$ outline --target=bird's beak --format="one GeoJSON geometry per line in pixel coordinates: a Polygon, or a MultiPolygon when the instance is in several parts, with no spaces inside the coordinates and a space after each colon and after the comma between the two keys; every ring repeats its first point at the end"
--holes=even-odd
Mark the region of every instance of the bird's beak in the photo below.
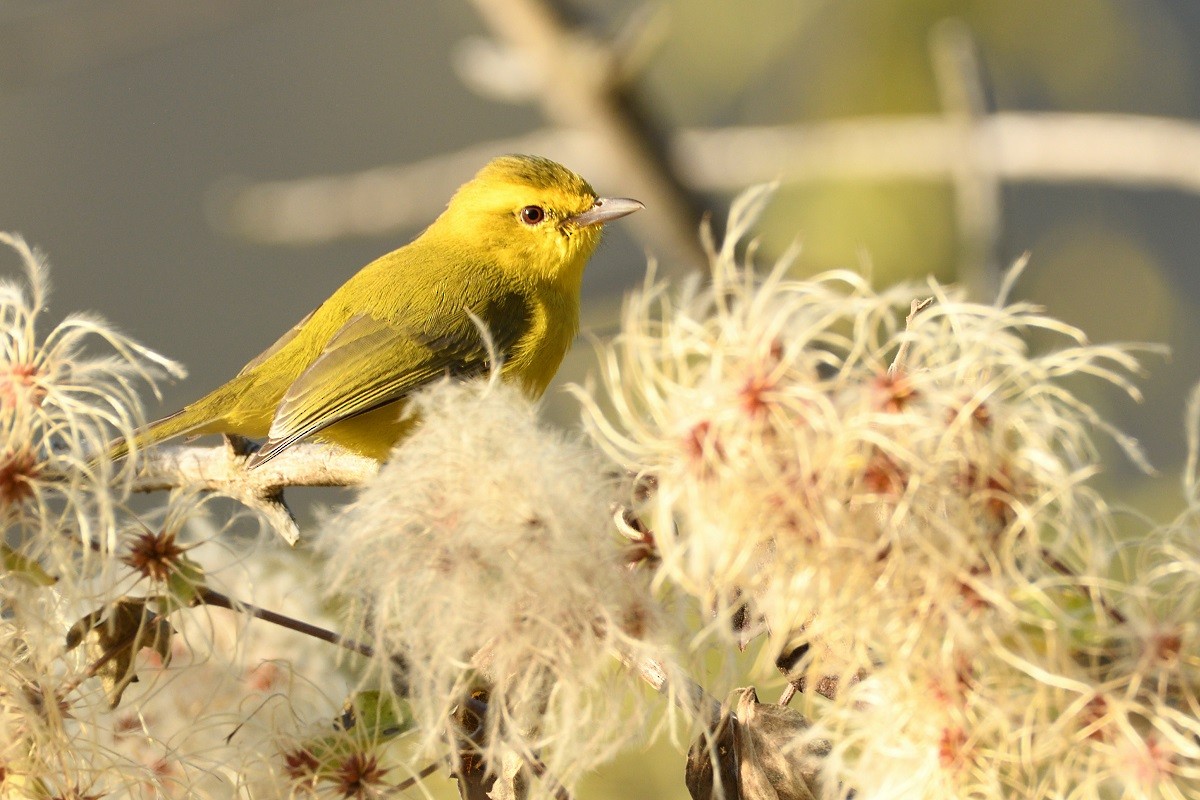
{"type": "Polygon", "coordinates": [[[637,200],[626,198],[598,198],[592,208],[568,218],[566,221],[580,228],[605,223],[633,213],[644,208],[644,204],[637,200]]]}

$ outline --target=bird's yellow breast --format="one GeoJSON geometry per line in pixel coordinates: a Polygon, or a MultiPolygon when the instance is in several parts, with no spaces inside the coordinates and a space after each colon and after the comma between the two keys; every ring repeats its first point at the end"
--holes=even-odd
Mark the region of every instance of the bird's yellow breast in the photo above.
{"type": "Polygon", "coordinates": [[[578,306],[553,288],[535,293],[530,315],[529,330],[515,344],[501,372],[506,379],[518,382],[529,396],[535,399],[543,394],[556,373],[577,332],[578,326],[578,306]]]}

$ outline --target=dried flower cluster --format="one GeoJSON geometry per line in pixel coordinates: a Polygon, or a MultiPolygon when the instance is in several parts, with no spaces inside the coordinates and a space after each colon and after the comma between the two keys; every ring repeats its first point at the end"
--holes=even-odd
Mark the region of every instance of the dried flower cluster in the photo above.
{"type": "MultiPolygon", "coordinates": [[[[154,785],[153,772],[102,746],[93,735],[92,725],[104,717],[107,707],[94,691],[67,699],[62,695],[64,665],[58,653],[62,620],[51,615],[36,620],[30,615],[0,623],[0,713],[0,796],[17,798],[119,795],[132,797],[138,785],[154,785]]],[[[52,613],[53,609],[44,605],[37,610],[52,613]]]]}
{"type": "Polygon", "coordinates": [[[621,334],[603,353],[603,395],[582,392],[589,430],[611,456],[638,473],[648,492],[635,512],[652,531],[661,559],[659,582],[681,587],[717,613],[708,638],[739,642],[767,632],[768,649],[800,688],[815,723],[808,736],[833,743],[823,779],[831,797],[1193,797],[1200,788],[1200,704],[1192,691],[1200,677],[1191,581],[1199,564],[1177,536],[1137,545],[1138,565],[1114,573],[1112,514],[1085,481],[1099,469],[1095,432],[1114,438],[1140,464],[1136,446],[1106,425],[1073,389],[1075,376],[1093,376],[1138,397],[1127,377],[1137,366],[1128,348],[1087,345],[1082,333],[1023,303],[978,305],[936,284],[875,292],[857,275],[836,272],[806,282],[787,279],[788,256],[761,278],[735,252],[767,198],[764,190],[745,195],[734,208],[726,243],[713,257],[713,283],[672,292],[655,284],[628,300],[621,334]],[[906,320],[913,298],[934,298],[906,320]]]}
{"type": "Polygon", "coordinates": [[[0,281],[0,452],[0,517],[8,534],[8,545],[57,576],[74,572],[74,566],[94,550],[112,551],[113,507],[123,494],[116,483],[132,476],[131,461],[118,466],[97,457],[116,436],[128,436],[142,421],[139,382],[156,391],[156,382],[165,375],[182,376],[182,367],[114,331],[105,322],[87,314],[71,314],[42,337],[38,329],[49,291],[45,260],[20,238],[0,233],[0,243],[15,249],[25,268],[25,281],[0,281]],[[101,344],[111,353],[97,358],[84,350],[101,344]]]}
{"type": "MultiPolygon", "coordinates": [[[[129,435],[142,418],[135,389],[179,368],[89,317],[74,315],[41,336],[45,265],[19,238],[3,237],[26,264],[26,283],[0,283],[0,520],[0,798],[298,797],[363,798],[395,794],[429,771],[450,768],[466,797],[562,796],[583,774],[644,734],[655,697],[635,683],[636,671],[703,718],[713,704],[673,666],[681,629],[701,621],[685,657],[695,664],[760,639],[753,679],[786,680],[798,693],[791,707],[763,703],[745,687],[688,754],[687,786],[706,797],[717,782],[738,781],[741,796],[856,798],[1197,798],[1200,783],[1200,388],[1188,414],[1187,511],[1172,524],[1131,538],[1087,480],[1101,468],[1094,437],[1110,438],[1140,464],[1136,446],[1105,423],[1081,396],[1082,376],[1137,396],[1131,348],[1089,346],[1081,333],[1024,303],[980,305],[936,284],[873,291],[861,277],[841,271],[804,282],[787,278],[790,255],[760,276],[740,248],[769,194],[758,189],[738,200],[710,282],[648,287],[630,298],[619,337],[603,349],[602,391],[578,390],[592,444],[546,429],[520,392],[497,381],[439,383],[413,398],[414,432],[355,501],[323,522],[317,550],[279,553],[215,520],[205,499],[179,491],[162,511],[135,517],[124,506],[132,470],[101,457],[110,438],[129,435]],[[239,600],[289,610],[336,633],[238,604],[239,600]],[[368,657],[335,658],[332,644],[368,657]]],[[[724,675],[696,676],[713,695],[725,695],[724,675]]]]}
{"type": "MultiPolygon", "coordinates": [[[[0,680],[0,797],[184,798],[289,797],[285,756],[319,729],[326,738],[347,687],[323,644],[224,608],[171,609],[167,582],[150,578],[135,568],[112,567],[115,585],[50,587],[4,596],[3,658],[0,680]],[[79,628],[92,615],[98,619],[89,632],[79,628]],[[69,645],[78,629],[81,643],[69,645]]],[[[310,621],[325,622],[314,593],[296,594],[296,585],[307,566],[298,555],[271,555],[254,551],[231,554],[212,546],[190,548],[189,580],[203,579],[207,587],[227,587],[266,606],[295,608],[310,621]]],[[[166,538],[187,537],[189,546],[212,543],[196,536],[207,516],[197,503],[187,500],[153,528],[166,538]]],[[[149,532],[121,537],[123,544],[138,548],[149,532]]]]}
{"type": "MultiPolygon", "coordinates": [[[[25,280],[0,282],[0,516],[5,534],[0,551],[0,794],[4,798],[89,798],[232,797],[240,786],[276,784],[254,779],[278,763],[280,741],[312,719],[332,720],[343,692],[330,659],[309,661],[318,650],[311,640],[248,621],[248,616],[218,608],[186,608],[199,586],[235,586],[240,595],[271,603],[293,593],[297,566],[283,567],[251,552],[252,541],[243,540],[236,555],[212,545],[225,528],[219,524],[198,536],[204,503],[188,493],[172,498],[164,513],[132,517],[124,506],[136,456],[115,464],[103,457],[110,440],[131,434],[144,418],[137,388],[182,372],[174,363],[124,337],[93,316],[72,314],[47,332],[40,329],[48,292],[45,261],[20,239],[0,234],[24,264],[25,280]]],[[[303,612],[312,620],[321,617],[310,592],[303,612]]]]}
{"type": "Polygon", "coordinates": [[[72,621],[91,610],[94,582],[115,572],[116,511],[125,494],[123,481],[131,473],[95,456],[113,436],[129,434],[141,420],[138,383],[153,385],[164,374],[181,374],[178,366],[120,335],[96,318],[73,314],[46,333],[38,329],[49,291],[44,259],[19,238],[0,233],[0,242],[16,252],[25,271],[24,280],[0,281],[0,525],[4,530],[0,591],[0,785],[5,797],[88,797],[154,784],[153,774],[102,746],[94,735],[108,709],[97,681],[85,682],[88,666],[81,651],[64,650],[63,642],[72,621]],[[99,344],[111,354],[97,357],[88,352],[99,344]]]}
{"type": "Polygon", "coordinates": [[[423,735],[423,751],[441,754],[468,770],[475,758],[495,773],[514,759],[531,776],[546,770],[552,781],[527,779],[538,793],[555,791],[555,781],[568,785],[642,729],[644,697],[612,656],[648,651],[658,622],[641,577],[622,565],[623,543],[613,524],[611,506],[621,487],[604,461],[578,443],[537,424],[534,408],[515,388],[496,383],[443,383],[422,394],[416,402],[422,423],[358,500],[325,525],[326,582],[334,596],[349,602],[350,614],[378,651],[385,680],[405,684],[423,735]],[[397,658],[405,667],[392,676],[397,658]]]}

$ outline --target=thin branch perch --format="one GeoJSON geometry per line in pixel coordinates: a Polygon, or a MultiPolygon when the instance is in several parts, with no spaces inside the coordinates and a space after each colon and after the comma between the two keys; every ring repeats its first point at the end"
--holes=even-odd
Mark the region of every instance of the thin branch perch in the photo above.
{"type": "Polygon", "coordinates": [[[282,489],[292,486],[341,487],[359,485],[375,475],[380,467],[375,460],[330,446],[313,443],[301,443],[291,446],[275,459],[253,469],[246,469],[246,454],[228,444],[209,447],[182,445],[155,447],[139,454],[138,474],[133,483],[133,491],[148,492],[187,487],[216,492],[234,498],[246,506],[263,514],[267,522],[291,545],[298,541],[299,531],[293,516],[283,500],[282,489]]]}

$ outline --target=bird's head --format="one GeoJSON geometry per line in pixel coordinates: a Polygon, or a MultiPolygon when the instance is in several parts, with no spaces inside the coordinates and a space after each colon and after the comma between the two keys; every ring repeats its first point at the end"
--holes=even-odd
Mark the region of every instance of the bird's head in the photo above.
{"type": "Polygon", "coordinates": [[[504,269],[577,289],[585,265],[598,244],[603,224],[645,207],[639,201],[623,198],[601,198],[585,180],[556,162],[538,156],[512,155],[493,159],[455,193],[437,225],[445,233],[461,238],[461,246],[484,248],[489,259],[504,269]]]}

